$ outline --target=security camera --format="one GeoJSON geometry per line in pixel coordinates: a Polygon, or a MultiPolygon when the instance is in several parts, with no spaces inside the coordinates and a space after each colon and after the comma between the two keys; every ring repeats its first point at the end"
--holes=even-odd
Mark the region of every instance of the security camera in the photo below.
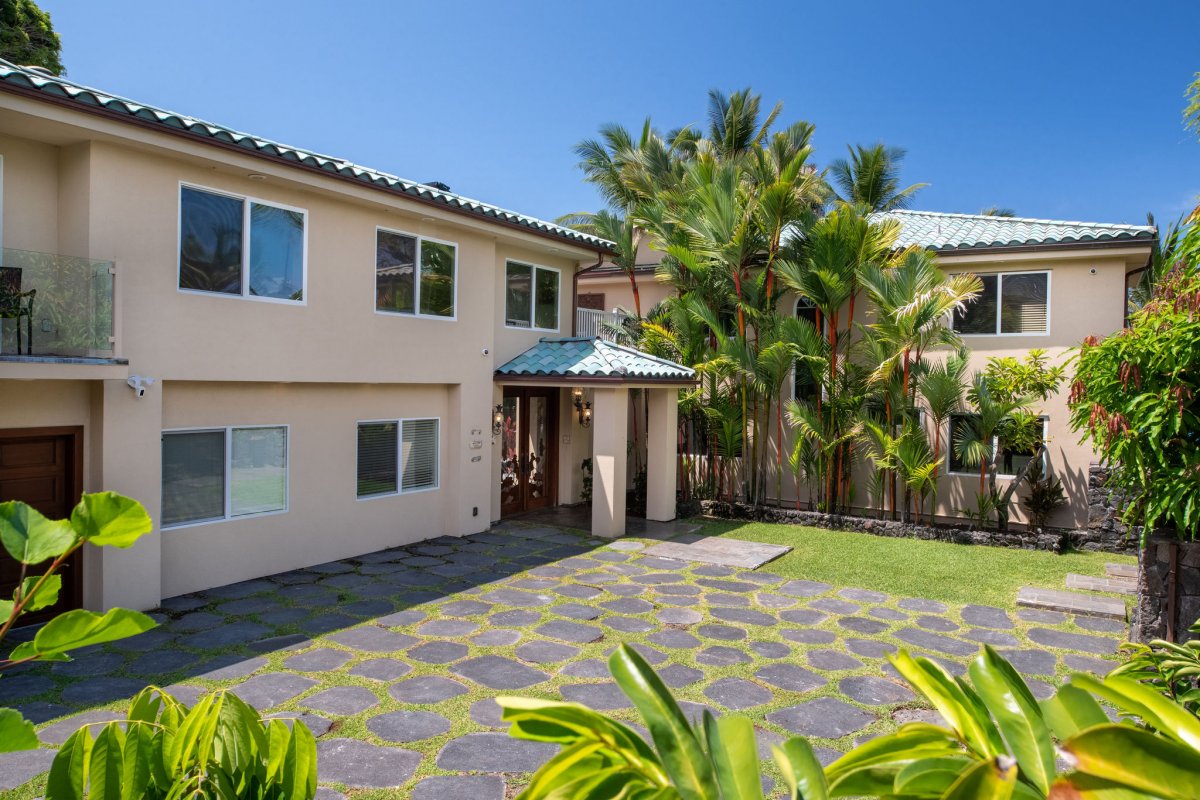
{"type": "Polygon", "coordinates": [[[145,397],[146,389],[154,383],[154,378],[134,375],[127,378],[127,383],[134,392],[135,397],[140,398],[145,397]]]}
{"type": "Polygon", "coordinates": [[[481,351],[481,355],[485,357],[489,355],[489,349],[485,347],[481,351]]]}

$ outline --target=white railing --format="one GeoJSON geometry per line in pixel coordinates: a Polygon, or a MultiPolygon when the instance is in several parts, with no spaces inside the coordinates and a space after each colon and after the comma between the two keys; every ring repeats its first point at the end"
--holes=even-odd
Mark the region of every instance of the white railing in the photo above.
{"type": "Polygon", "coordinates": [[[608,327],[620,324],[622,316],[612,312],[594,309],[578,308],[576,312],[576,335],[582,337],[597,337],[605,339],[613,339],[608,327]]]}

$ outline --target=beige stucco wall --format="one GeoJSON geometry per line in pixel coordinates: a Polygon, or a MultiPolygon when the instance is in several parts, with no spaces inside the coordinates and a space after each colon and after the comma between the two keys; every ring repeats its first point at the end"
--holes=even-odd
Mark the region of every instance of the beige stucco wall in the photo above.
{"type": "MultiPolygon", "coordinates": [[[[584,274],[578,280],[578,290],[580,294],[589,293],[603,293],[605,297],[605,311],[611,311],[618,307],[630,311],[634,310],[633,292],[628,277],[623,274],[595,277],[584,274]]],[[[643,314],[647,313],[656,305],[675,293],[673,288],[667,284],[656,281],[652,274],[638,274],[638,290],[643,314]]]]}

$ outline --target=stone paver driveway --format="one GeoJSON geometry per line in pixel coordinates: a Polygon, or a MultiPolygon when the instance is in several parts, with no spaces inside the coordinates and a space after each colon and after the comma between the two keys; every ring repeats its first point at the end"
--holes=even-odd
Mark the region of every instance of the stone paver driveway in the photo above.
{"type": "Polygon", "coordinates": [[[26,786],[13,795],[34,797],[53,750],[79,723],[113,720],[131,695],[149,683],[165,686],[187,703],[209,688],[231,688],[266,714],[301,717],[319,738],[319,778],[325,798],[372,789],[423,800],[501,800],[555,749],[506,737],[492,696],[515,694],[575,701],[637,721],[627,701],[608,676],[604,657],[620,642],[634,643],[678,694],[688,713],[740,711],[755,718],[761,749],[794,733],[814,737],[823,759],[908,719],[928,716],[884,660],[897,646],[931,656],[958,671],[983,642],[1003,650],[1042,697],[1071,670],[1106,671],[1124,629],[1112,623],[1031,610],[1011,616],[1002,609],[974,606],[948,608],[939,602],[781,577],[766,570],[748,572],[643,555],[640,540],[604,541],[553,528],[506,524],[484,534],[458,539],[444,538],[171,599],[160,612],[162,627],[63,664],[42,665],[0,678],[0,705],[16,706],[38,723],[46,750],[0,756],[0,791],[26,786]]]}

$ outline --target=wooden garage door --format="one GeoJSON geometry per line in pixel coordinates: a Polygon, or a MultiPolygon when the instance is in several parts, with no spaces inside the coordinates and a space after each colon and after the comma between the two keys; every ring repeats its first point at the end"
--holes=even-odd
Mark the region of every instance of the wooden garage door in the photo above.
{"type": "MultiPolygon", "coordinates": [[[[0,429],[0,502],[21,499],[49,518],[56,519],[68,517],[80,497],[82,428],[0,429]]],[[[81,599],[81,553],[77,551],[62,569],[63,587],[57,606],[21,618],[24,624],[42,621],[61,611],[79,607],[81,599]]],[[[10,598],[20,578],[20,565],[0,547],[0,597],[10,598]]]]}

